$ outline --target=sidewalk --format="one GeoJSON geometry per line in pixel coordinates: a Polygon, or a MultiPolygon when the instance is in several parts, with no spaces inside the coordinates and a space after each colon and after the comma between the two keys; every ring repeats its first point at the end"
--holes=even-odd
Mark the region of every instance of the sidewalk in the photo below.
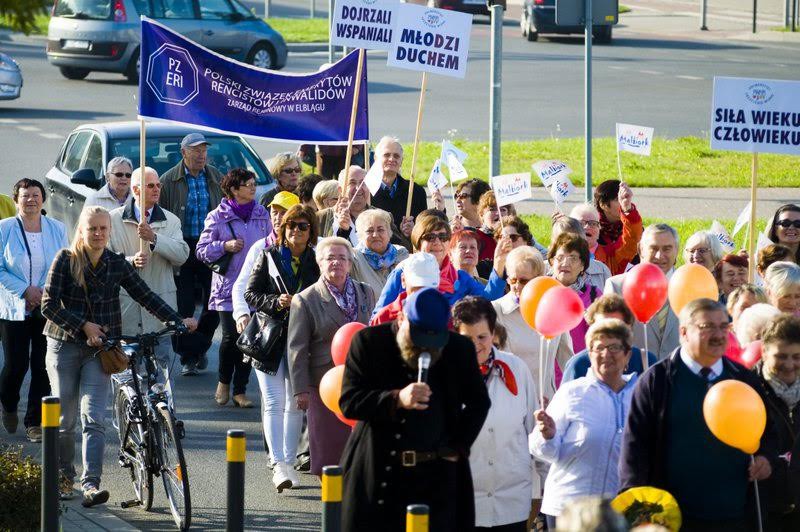
{"type": "Polygon", "coordinates": [[[140,530],[132,526],[123,520],[117,517],[109,511],[108,505],[101,505],[94,508],[83,508],[81,504],[81,498],[77,495],[73,500],[67,501],[62,501],[63,512],[61,516],[61,529],[63,532],[86,531],[97,532],[101,531],[118,532],[136,532],[140,530]]]}

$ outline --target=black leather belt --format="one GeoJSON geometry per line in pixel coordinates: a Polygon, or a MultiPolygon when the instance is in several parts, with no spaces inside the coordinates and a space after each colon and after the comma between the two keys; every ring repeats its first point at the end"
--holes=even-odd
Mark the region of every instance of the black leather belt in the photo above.
{"type": "Polygon", "coordinates": [[[433,451],[427,452],[408,450],[400,453],[402,467],[414,467],[418,464],[435,460],[439,458],[439,454],[433,451]]]}

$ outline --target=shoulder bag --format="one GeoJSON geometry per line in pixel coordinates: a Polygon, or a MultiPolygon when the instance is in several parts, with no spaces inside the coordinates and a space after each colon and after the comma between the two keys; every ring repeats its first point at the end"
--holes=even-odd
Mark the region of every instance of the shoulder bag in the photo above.
{"type": "MultiPolygon", "coordinates": [[[[129,360],[120,346],[116,345],[107,350],[102,348],[97,350],[95,355],[99,358],[104,373],[111,375],[122,372],[128,369],[129,360]]],[[[90,320],[96,323],[87,290],[84,286],[84,296],[86,300],[89,313],[90,320]]]]}
{"type": "MultiPolygon", "coordinates": [[[[226,251],[220,258],[215,261],[206,264],[212,271],[220,275],[224,276],[228,269],[233,256],[233,254],[226,251]]],[[[228,221],[227,224],[233,236],[233,239],[237,239],[237,238],[230,221],[228,221]]]]}

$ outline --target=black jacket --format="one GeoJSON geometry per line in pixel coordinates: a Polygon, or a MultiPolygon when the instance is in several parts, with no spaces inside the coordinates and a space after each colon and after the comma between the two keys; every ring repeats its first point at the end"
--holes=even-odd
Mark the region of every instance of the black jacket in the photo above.
{"type": "MultiPolygon", "coordinates": [[[[667,358],[654,365],[642,375],[635,387],[623,437],[619,467],[620,491],[639,486],[650,486],[664,488],[666,480],[666,444],[669,440],[667,433],[667,407],[670,401],[670,393],[679,362],[680,346],[667,358]]],[[[767,425],[761,440],[761,445],[756,454],[766,457],[771,464],[774,471],[777,466],[777,446],[774,425],[768,411],[767,425]]],[[[765,399],[765,392],[758,378],[741,365],[723,357],[724,368],[735,378],[751,386],[765,399]]]]}
{"type": "MultiPolygon", "coordinates": [[[[316,262],[314,250],[309,246],[301,256],[297,276],[292,275],[284,269],[281,257],[281,251],[279,246],[275,244],[263,250],[256,261],[244,294],[245,301],[258,312],[262,312],[274,319],[282,321],[284,325],[284,333],[288,331],[289,308],[281,309],[278,304],[279,295],[286,293],[295,294],[314,284],[319,279],[320,271],[316,262]],[[286,285],[287,291],[278,286],[271,274],[276,274],[270,270],[270,262],[267,255],[272,257],[273,262],[281,279],[286,285]]],[[[251,364],[257,369],[262,370],[258,361],[248,357],[251,364]]],[[[287,334],[283,334],[284,342],[287,334]]]]}
{"type": "MultiPolygon", "coordinates": [[[[387,211],[392,215],[394,223],[397,228],[401,227],[403,217],[406,215],[406,211],[409,189],[409,181],[405,179],[398,174],[396,178],[397,188],[393,199],[385,189],[381,187],[371,200],[371,206],[387,211]]],[[[419,213],[427,209],[427,197],[425,189],[421,186],[415,183],[411,209],[411,215],[416,219],[419,213]]]]}
{"type": "Polygon", "coordinates": [[[466,338],[451,332],[449,341],[439,358],[430,366],[428,382],[439,404],[426,411],[410,411],[396,407],[396,391],[417,380],[416,372],[403,361],[396,343],[396,321],[362,330],[354,336],[346,363],[340,405],[346,417],[359,420],[343,453],[344,486],[343,501],[343,530],[350,532],[372,530],[385,532],[405,530],[405,508],[407,504],[424,503],[431,505],[431,530],[470,531],[474,526],[474,496],[468,458],[470,447],[479,434],[490,406],[487,390],[479,371],[473,344],[466,338]],[[437,451],[439,455],[458,454],[457,464],[440,458],[414,467],[403,467],[400,460],[402,451],[419,450],[413,442],[427,439],[419,431],[403,430],[409,426],[441,433],[437,451]]]}

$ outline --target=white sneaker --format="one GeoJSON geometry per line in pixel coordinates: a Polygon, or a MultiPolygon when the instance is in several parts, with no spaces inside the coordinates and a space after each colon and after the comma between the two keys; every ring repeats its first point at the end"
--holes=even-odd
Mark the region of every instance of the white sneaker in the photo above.
{"type": "Polygon", "coordinates": [[[290,489],[292,486],[292,481],[289,477],[286,464],[278,461],[275,466],[273,472],[273,483],[280,494],[285,489],[290,489]]]}
{"type": "Polygon", "coordinates": [[[288,464],[283,464],[288,477],[292,484],[291,489],[300,489],[300,481],[298,476],[292,465],[288,464]]]}

